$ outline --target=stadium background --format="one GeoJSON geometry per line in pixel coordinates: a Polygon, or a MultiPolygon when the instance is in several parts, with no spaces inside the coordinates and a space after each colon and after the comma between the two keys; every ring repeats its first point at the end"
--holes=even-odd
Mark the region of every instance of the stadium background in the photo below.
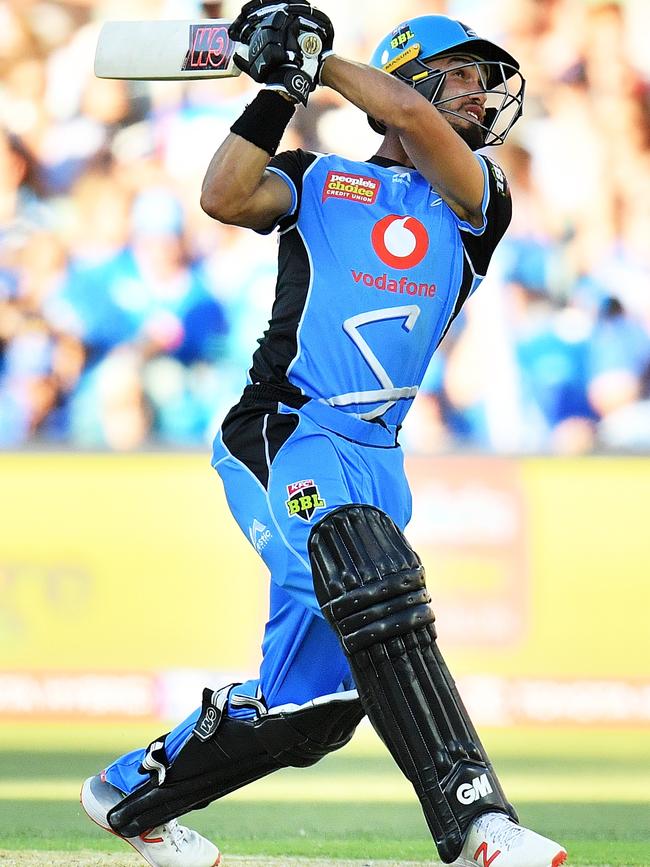
{"type": "MultiPolygon", "coordinates": [[[[60,3],[5,0],[0,3],[0,714],[0,720],[114,720],[176,717],[194,705],[201,686],[247,675],[255,668],[266,602],[264,571],[230,517],[209,462],[209,443],[218,422],[241,388],[252,347],[267,322],[274,284],[275,240],[212,223],[198,208],[198,190],[211,154],[253,91],[248,81],[138,84],[98,81],[91,74],[98,23],[107,18],[201,17],[199,4],[146,0],[60,3]]],[[[409,537],[425,559],[447,657],[480,724],[646,725],[650,719],[650,665],[647,506],[650,481],[650,66],[646,43],[650,14],[646,0],[617,3],[570,0],[405,0],[388,3],[323,1],[336,26],[338,50],[364,60],[385,31],[405,17],[436,11],[458,16],[520,58],[528,83],[527,115],[495,154],[511,182],[516,214],[487,279],[435,358],[404,432],[416,502],[409,537]]],[[[285,135],[284,146],[340,151],[363,160],[379,143],[362,116],[325,90],[316,93],[285,135]]],[[[233,15],[234,3],[213,3],[210,14],[233,15]]]]}

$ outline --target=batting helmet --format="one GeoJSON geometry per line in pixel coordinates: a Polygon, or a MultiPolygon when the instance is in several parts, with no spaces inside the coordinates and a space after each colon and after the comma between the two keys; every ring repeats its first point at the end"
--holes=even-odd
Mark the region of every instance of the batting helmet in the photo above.
{"type": "MultiPolygon", "coordinates": [[[[389,73],[418,90],[441,111],[451,114],[457,114],[444,104],[456,97],[442,98],[446,73],[430,65],[438,57],[458,54],[464,59],[457,66],[477,66],[482,89],[474,92],[486,95],[485,117],[482,122],[474,121],[483,131],[483,145],[495,145],[502,144],[511,128],[522,113],[525,82],[519,70],[519,63],[506,51],[490,41],[479,38],[475,32],[460,22],[443,15],[424,15],[401,23],[379,43],[370,60],[370,65],[389,73]]],[[[385,133],[385,126],[369,117],[370,125],[379,133],[385,133]]]]}

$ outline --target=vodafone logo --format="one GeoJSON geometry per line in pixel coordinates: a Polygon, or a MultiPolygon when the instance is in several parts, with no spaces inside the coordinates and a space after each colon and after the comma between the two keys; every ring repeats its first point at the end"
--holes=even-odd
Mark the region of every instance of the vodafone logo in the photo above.
{"type": "Polygon", "coordinates": [[[414,217],[393,214],[385,217],[376,224],[372,230],[371,239],[374,250],[381,260],[391,268],[400,269],[413,268],[423,260],[429,248],[429,237],[424,225],[414,217]]]}

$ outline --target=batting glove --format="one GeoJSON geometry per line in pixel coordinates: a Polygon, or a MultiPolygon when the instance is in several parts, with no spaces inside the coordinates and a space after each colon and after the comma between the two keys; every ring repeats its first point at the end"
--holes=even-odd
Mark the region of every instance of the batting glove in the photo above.
{"type": "Polygon", "coordinates": [[[243,7],[239,17],[230,25],[229,34],[232,39],[240,44],[234,56],[236,65],[254,79],[270,88],[285,92],[292,100],[306,105],[309,96],[318,82],[322,64],[326,56],[332,52],[333,29],[328,17],[307,3],[272,3],[252,0],[243,7]]]}

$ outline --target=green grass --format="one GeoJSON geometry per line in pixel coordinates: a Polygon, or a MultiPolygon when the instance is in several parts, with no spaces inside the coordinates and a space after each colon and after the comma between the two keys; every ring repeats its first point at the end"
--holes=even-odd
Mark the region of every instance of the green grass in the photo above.
{"type": "MultiPolygon", "coordinates": [[[[388,860],[435,862],[435,853],[417,803],[384,751],[371,734],[362,732],[358,742],[310,769],[287,770],[193,815],[190,824],[216,841],[226,854],[388,860]]],[[[544,731],[492,732],[485,738],[506,788],[516,802],[523,823],[564,843],[570,850],[570,864],[588,867],[650,867],[650,760],[645,732],[574,732],[544,731]],[[554,797],[553,782],[560,779],[562,797],[554,797]]],[[[123,844],[91,825],[76,801],[80,781],[106,764],[115,752],[132,743],[137,733],[74,729],[0,729],[0,850],[123,851],[123,844]],[[38,795],[49,788],[57,797],[38,795]]]]}
{"type": "MultiPolygon", "coordinates": [[[[432,845],[417,808],[404,804],[381,803],[338,806],[333,804],[317,805],[302,802],[270,803],[239,803],[224,801],[192,816],[191,826],[217,841],[224,852],[236,855],[290,856],[425,861],[434,858],[432,845]]],[[[648,805],[599,804],[595,805],[551,805],[532,802],[520,805],[521,821],[568,845],[573,865],[617,865],[621,867],[646,867],[650,862],[650,834],[648,830],[648,805]]],[[[77,851],[83,849],[123,853],[124,845],[91,826],[75,802],[33,801],[26,810],[24,805],[3,803],[0,848],[77,851]]]]}

